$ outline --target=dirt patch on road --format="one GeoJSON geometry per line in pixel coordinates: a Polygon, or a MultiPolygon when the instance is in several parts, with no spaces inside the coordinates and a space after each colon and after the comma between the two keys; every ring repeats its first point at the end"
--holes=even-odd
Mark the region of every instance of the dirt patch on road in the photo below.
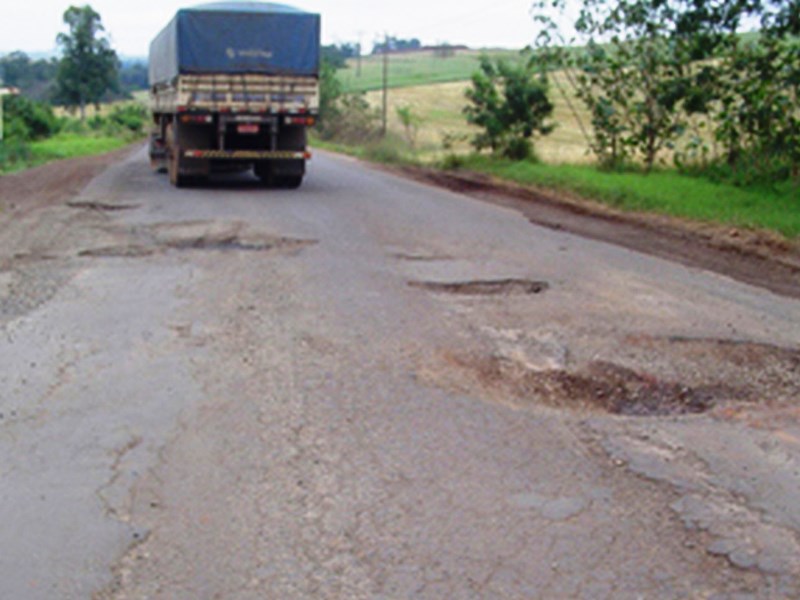
{"type": "Polygon", "coordinates": [[[115,212],[120,211],[131,210],[141,207],[137,204],[113,204],[91,201],[73,201],[66,204],[71,208],[90,210],[105,212],[115,212]]]}
{"type": "Polygon", "coordinates": [[[277,252],[292,254],[316,243],[316,240],[305,240],[278,236],[252,229],[243,222],[191,221],[190,222],[162,223],[121,230],[116,228],[111,229],[123,240],[117,245],[84,249],[77,254],[81,257],[94,258],[102,257],[131,258],[139,258],[169,251],[206,251],[277,252]]]}
{"type": "Polygon", "coordinates": [[[496,356],[475,356],[451,354],[445,357],[445,361],[463,373],[468,373],[470,378],[484,391],[494,396],[535,402],[550,407],[593,411],[597,410],[625,416],[658,416],[702,413],[710,410],[721,400],[741,399],[738,391],[721,386],[690,387],[678,382],[661,380],[649,374],[638,372],[614,363],[596,361],[577,371],[558,369],[543,371],[533,371],[505,358],[496,356]]]}
{"type": "Polygon", "coordinates": [[[74,197],[85,188],[88,183],[111,165],[118,162],[140,148],[140,143],[104,155],[63,160],[57,161],[21,172],[0,176],[0,224],[7,218],[14,218],[43,207],[62,203],[74,197]]]}
{"type": "Polygon", "coordinates": [[[800,298],[800,242],[788,240],[772,232],[744,230],[727,226],[701,223],[653,214],[625,212],[573,195],[517,185],[480,174],[465,172],[448,172],[416,167],[402,167],[393,170],[417,180],[456,191],[484,201],[518,210],[535,224],[611,243],[694,267],[710,270],[749,284],[755,285],[789,297],[800,298]]]}
{"type": "Polygon", "coordinates": [[[504,279],[500,280],[484,280],[460,282],[421,282],[415,281],[409,282],[409,286],[423,289],[437,293],[471,296],[483,296],[532,295],[539,294],[549,289],[549,284],[544,281],[539,281],[519,279],[504,279]]]}
{"type": "Polygon", "coordinates": [[[617,415],[643,417],[696,414],[734,405],[779,406],[795,403],[800,394],[800,350],[760,344],[724,340],[650,337],[624,340],[628,347],[626,359],[593,360],[580,364],[565,364],[561,361],[530,360],[523,354],[500,349],[493,351],[446,351],[441,353],[436,366],[427,365],[422,372],[423,378],[461,392],[482,394],[491,399],[526,406],[533,404],[573,410],[606,412],[617,415]],[[659,354],[658,360],[653,358],[654,351],[659,354]]]}

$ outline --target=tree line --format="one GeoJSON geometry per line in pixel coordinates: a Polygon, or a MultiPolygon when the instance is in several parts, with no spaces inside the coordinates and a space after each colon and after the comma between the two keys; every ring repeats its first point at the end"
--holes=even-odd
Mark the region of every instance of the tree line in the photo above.
{"type": "Polygon", "coordinates": [[[21,51],[12,52],[0,58],[0,80],[4,85],[18,88],[22,95],[32,100],[60,105],[79,107],[84,105],[128,98],[133,91],[147,89],[148,83],[147,64],[141,61],[120,61],[104,34],[100,15],[89,6],[69,8],[64,14],[64,21],[68,31],[59,35],[57,39],[62,57],[33,59],[21,51]]]}
{"type": "Polygon", "coordinates": [[[565,0],[537,0],[531,11],[542,30],[536,42],[516,64],[484,57],[467,93],[466,119],[481,129],[472,139],[472,146],[514,159],[530,157],[534,137],[547,134],[558,124],[549,121],[554,109],[549,95],[553,86],[560,92],[600,166],[607,169],[642,168],[647,172],[670,161],[683,172],[698,173],[743,184],[800,180],[800,0],[584,0],[570,38],[565,33],[565,0]]]}
{"type": "Polygon", "coordinates": [[[670,154],[675,164],[683,169],[718,172],[742,182],[800,179],[800,0],[584,0],[573,28],[577,35],[569,39],[563,31],[565,0],[537,0],[531,12],[542,27],[530,64],[544,73],[568,98],[575,97],[589,112],[588,122],[571,106],[592,152],[604,167],[617,168],[635,160],[650,170],[670,154]],[[553,6],[561,12],[554,16],[553,6]]]}

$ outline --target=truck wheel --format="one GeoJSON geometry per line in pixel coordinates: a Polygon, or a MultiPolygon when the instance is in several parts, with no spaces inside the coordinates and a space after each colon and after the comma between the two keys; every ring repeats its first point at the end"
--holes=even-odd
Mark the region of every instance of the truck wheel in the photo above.
{"type": "Polygon", "coordinates": [[[152,169],[155,173],[162,174],[167,172],[168,168],[164,159],[151,156],[150,159],[150,164],[152,169]]]}
{"type": "Polygon", "coordinates": [[[276,178],[270,163],[265,161],[263,162],[255,162],[254,169],[255,174],[265,187],[273,187],[276,183],[276,178]]]}
{"type": "Polygon", "coordinates": [[[286,189],[296,189],[300,187],[302,183],[303,179],[303,175],[295,175],[293,176],[284,176],[280,178],[279,182],[279,186],[286,189]]]}
{"type": "Polygon", "coordinates": [[[180,188],[185,186],[187,182],[186,176],[180,174],[180,156],[176,154],[171,154],[168,159],[168,170],[170,183],[176,187],[180,188]]]}

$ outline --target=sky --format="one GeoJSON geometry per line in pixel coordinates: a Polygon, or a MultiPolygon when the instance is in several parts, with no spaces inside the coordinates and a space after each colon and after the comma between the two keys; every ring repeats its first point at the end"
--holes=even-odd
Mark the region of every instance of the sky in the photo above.
{"type": "MultiPolygon", "coordinates": [[[[361,42],[366,52],[371,50],[373,42],[386,33],[403,38],[417,37],[425,44],[441,43],[462,44],[477,48],[486,47],[521,48],[532,42],[537,30],[529,13],[532,0],[404,0],[395,2],[377,0],[290,0],[285,3],[322,15],[323,43],[361,42]]],[[[201,0],[178,1],[170,0],[88,0],[92,7],[100,14],[107,33],[118,54],[125,57],[146,57],[150,41],[180,8],[205,3],[201,0]]],[[[0,12],[0,55],[19,49],[28,53],[55,52],[55,36],[63,29],[62,14],[72,4],[84,5],[87,0],[23,0],[14,2],[6,1],[0,12]]]]}

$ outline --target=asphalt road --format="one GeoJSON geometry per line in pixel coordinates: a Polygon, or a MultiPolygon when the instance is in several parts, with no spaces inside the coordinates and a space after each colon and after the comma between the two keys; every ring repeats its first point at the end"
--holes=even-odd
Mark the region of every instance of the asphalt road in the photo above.
{"type": "Polygon", "coordinates": [[[223,179],[203,188],[175,189],[148,169],[143,151],[101,174],[70,204],[41,209],[1,232],[0,238],[0,470],[0,598],[800,598],[800,303],[711,273],[537,226],[515,212],[382,173],[352,160],[319,153],[301,190],[264,190],[247,177],[223,179]]]}

